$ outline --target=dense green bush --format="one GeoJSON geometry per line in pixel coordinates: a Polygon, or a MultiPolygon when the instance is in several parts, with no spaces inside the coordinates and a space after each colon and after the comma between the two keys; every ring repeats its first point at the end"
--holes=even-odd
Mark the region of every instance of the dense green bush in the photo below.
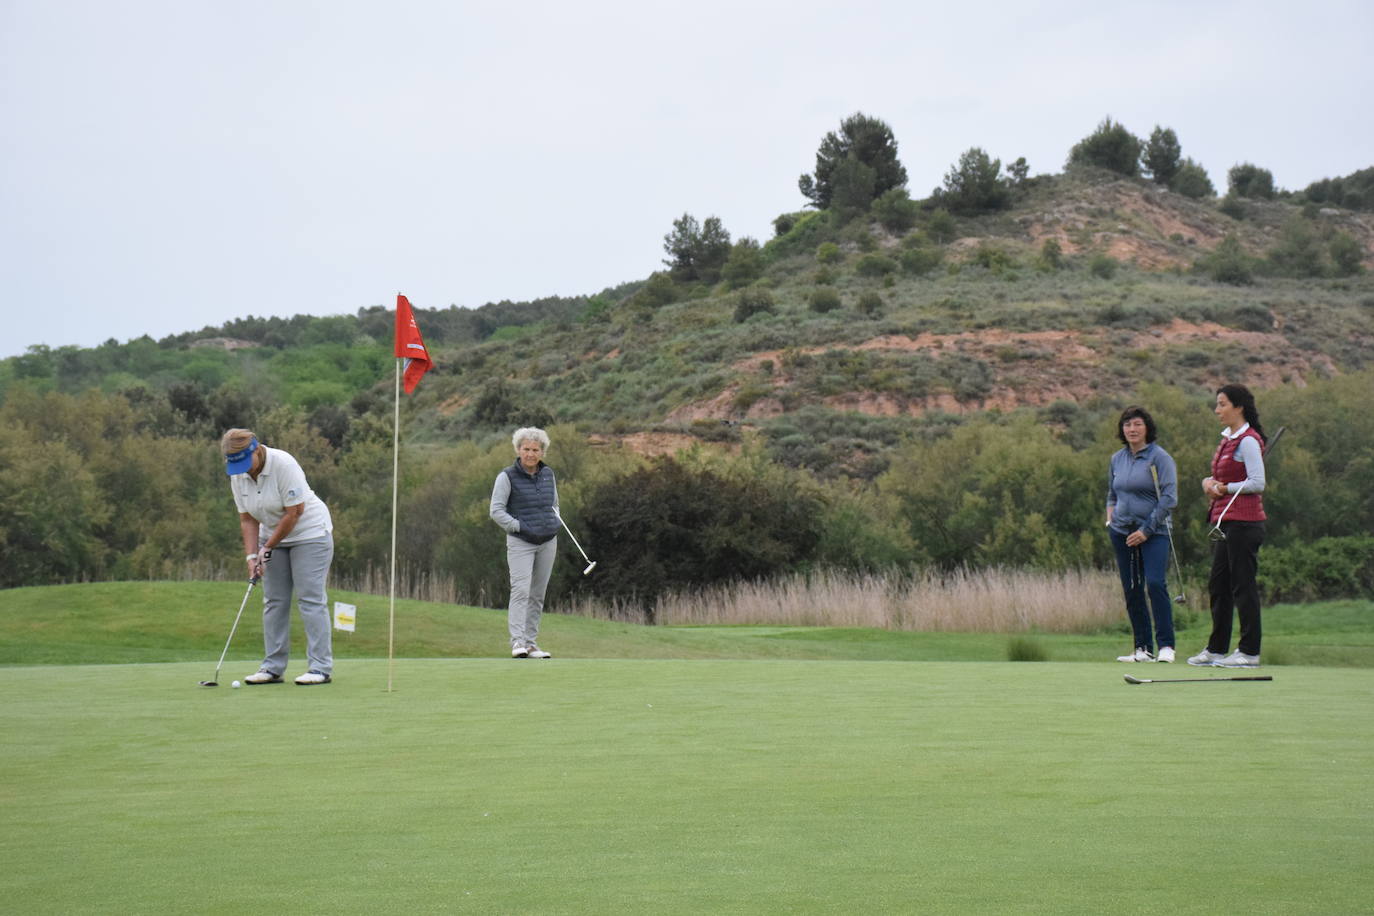
{"type": "Polygon", "coordinates": [[[735,244],[721,269],[721,277],[730,289],[737,289],[754,281],[762,275],[763,267],[760,244],[753,238],[745,237],[735,244]]]}
{"type": "Polygon", "coordinates": [[[1268,170],[1249,163],[1243,163],[1232,167],[1228,172],[1228,195],[1237,197],[1257,199],[1273,199],[1276,192],[1272,173],[1268,170]]]}
{"type": "Polygon", "coordinates": [[[878,254],[866,254],[859,259],[855,266],[856,273],[864,277],[880,277],[892,273],[897,270],[897,263],[887,256],[878,254]]]}
{"type": "Polygon", "coordinates": [[[1322,180],[1311,184],[1304,192],[1304,197],[1313,203],[1331,205],[1357,210],[1374,210],[1374,166],[1354,172],[1347,176],[1322,180]]]}
{"type": "Polygon", "coordinates": [[[981,148],[973,147],[963,153],[958,162],[945,176],[943,187],[934,192],[932,199],[953,213],[970,215],[1004,209],[1011,204],[1011,196],[1007,182],[1001,175],[1001,161],[992,158],[981,148]]]}
{"type": "Polygon", "coordinates": [[[1324,537],[1311,542],[1297,542],[1284,547],[1267,547],[1261,551],[1258,577],[1267,602],[1303,602],[1347,598],[1365,598],[1374,593],[1374,536],[1350,536],[1346,537],[1324,537]]]}
{"type": "Polygon", "coordinates": [[[1307,219],[1294,215],[1284,222],[1278,244],[1271,248],[1267,255],[1267,265],[1270,272],[1280,276],[1303,278],[1321,277],[1328,272],[1325,248],[1315,229],[1307,219]]]}
{"type": "Polygon", "coordinates": [[[1211,277],[1214,281],[1235,285],[1247,285],[1253,282],[1255,259],[1247,254],[1234,234],[1228,234],[1212,252],[1199,258],[1195,263],[1194,269],[1211,277]]]}
{"type": "Polygon", "coordinates": [[[1188,158],[1183,161],[1169,184],[1170,189],[1184,196],[1194,199],[1209,197],[1215,195],[1215,189],[1205,169],[1199,164],[1188,158]]]}
{"type": "Polygon", "coordinates": [[[868,317],[876,317],[881,315],[884,309],[884,302],[881,294],[871,289],[861,294],[856,303],[856,311],[868,317]]]}
{"type": "Polygon", "coordinates": [[[596,577],[589,585],[599,597],[635,603],[647,611],[660,593],[743,579],[760,579],[802,570],[814,559],[821,542],[823,504],[819,490],[805,486],[761,457],[757,460],[727,464],[687,462],[665,457],[653,460],[647,467],[612,477],[588,492],[582,514],[584,528],[600,565],[615,574],[596,577]]]}
{"type": "Polygon", "coordinates": [[[925,276],[937,267],[943,259],[941,250],[921,247],[904,250],[899,257],[899,261],[901,268],[904,272],[913,276],[925,276]]]}
{"type": "Polygon", "coordinates": [[[775,300],[771,292],[762,288],[746,288],[738,293],[735,300],[734,317],[735,323],[744,322],[754,315],[762,313],[772,313],[775,309],[775,300]]]}
{"type": "Polygon", "coordinates": [[[808,296],[808,306],[812,312],[823,313],[839,309],[842,304],[839,293],[829,286],[814,288],[808,296]]]}
{"type": "Polygon", "coordinates": [[[1087,165],[1105,169],[1129,177],[1134,177],[1139,174],[1139,165],[1142,152],[1142,143],[1123,126],[1108,116],[1098,126],[1095,131],[1072,148],[1068,160],[1071,165],[1087,165]]]}
{"type": "Polygon", "coordinates": [[[1098,252],[1089,261],[1089,271],[1093,276],[1103,279],[1112,279],[1120,265],[1118,261],[1107,254],[1098,252]]]}
{"type": "Polygon", "coordinates": [[[912,200],[904,187],[890,188],[878,196],[873,202],[870,212],[886,230],[894,234],[900,234],[909,230],[915,225],[919,210],[918,205],[912,200]]]}
{"type": "Polygon", "coordinates": [[[843,254],[837,245],[832,242],[824,242],[816,249],[816,260],[822,264],[833,264],[837,263],[843,259],[843,254]]]}
{"type": "Polygon", "coordinates": [[[1364,255],[1364,250],[1358,241],[1347,232],[1336,232],[1327,246],[1335,275],[1341,277],[1354,276],[1364,271],[1362,262],[1364,255]]]}
{"type": "Polygon", "coordinates": [[[927,236],[934,242],[938,244],[946,244],[954,240],[957,236],[957,225],[952,215],[944,207],[933,210],[926,221],[924,230],[927,236]]]}

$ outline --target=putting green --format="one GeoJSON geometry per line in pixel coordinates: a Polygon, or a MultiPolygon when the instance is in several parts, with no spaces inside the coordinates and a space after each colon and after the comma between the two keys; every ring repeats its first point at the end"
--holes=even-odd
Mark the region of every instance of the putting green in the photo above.
{"type": "MultiPolygon", "coordinates": [[[[0,668],[2,897],[8,910],[32,913],[376,912],[721,913],[788,912],[1349,912],[1368,909],[1374,848],[1374,670],[1273,667],[1274,682],[1125,685],[1122,664],[428,659],[396,661],[392,693],[385,660],[344,660],[328,687],[227,687],[253,667],[225,668],[219,689],[196,688],[211,667],[199,664],[0,668]]],[[[1213,672],[1153,665],[1143,676],[1207,678],[1213,672]]]]}

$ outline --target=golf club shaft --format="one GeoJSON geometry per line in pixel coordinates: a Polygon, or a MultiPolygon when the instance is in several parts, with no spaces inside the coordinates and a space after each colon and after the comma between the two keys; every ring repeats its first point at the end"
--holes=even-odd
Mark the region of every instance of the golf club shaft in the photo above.
{"type": "MultiPolygon", "coordinates": [[[[1174,565],[1179,587],[1177,600],[1186,602],[1186,591],[1184,587],[1181,569],[1178,560],[1172,537],[1172,530],[1171,517],[1166,515],[1165,524],[1166,537],[1168,537],[1170,552],[1174,565]]],[[[1162,504],[1162,491],[1156,466],[1151,463],[1150,468],[1156,491],[1157,501],[1162,504]]]]}
{"type": "Polygon", "coordinates": [[[256,577],[249,580],[248,586],[234,621],[215,670],[214,681],[218,681],[220,671],[228,649],[235,633],[248,599],[254,586],[260,580],[256,577]]]}
{"type": "Polygon", "coordinates": [[[591,563],[590,559],[581,547],[576,538],[566,524],[562,519],[560,514],[558,517],[561,525],[567,533],[583,557],[586,562],[591,563]]]}
{"type": "Polygon", "coordinates": [[[1250,676],[1228,677],[1164,679],[1136,678],[1130,675],[1125,675],[1126,682],[1132,684],[1169,683],[1193,683],[1247,681],[1273,681],[1273,676],[1250,676]]]}

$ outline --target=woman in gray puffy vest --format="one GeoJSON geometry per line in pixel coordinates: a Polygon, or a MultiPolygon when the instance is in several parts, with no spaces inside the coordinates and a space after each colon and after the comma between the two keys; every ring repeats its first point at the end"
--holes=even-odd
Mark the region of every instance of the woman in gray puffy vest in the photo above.
{"type": "Polygon", "coordinates": [[[517,460],[496,477],[488,514],[506,533],[510,586],[508,624],[512,658],[550,658],[551,654],[538,647],[537,638],[547,588],[556,552],[559,522],[557,489],[554,473],[542,460],[551,440],[543,429],[529,427],[516,430],[512,438],[517,460]]]}

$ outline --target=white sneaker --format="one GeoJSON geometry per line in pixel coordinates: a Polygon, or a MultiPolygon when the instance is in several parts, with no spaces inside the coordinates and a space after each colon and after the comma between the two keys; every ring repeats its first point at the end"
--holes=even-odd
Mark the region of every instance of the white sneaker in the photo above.
{"type": "Polygon", "coordinates": [[[1187,659],[1187,664],[1195,666],[1214,666],[1226,656],[1222,654],[1212,652],[1205,648],[1200,653],[1187,659]]]}
{"type": "Polygon", "coordinates": [[[1175,649],[1172,647],[1163,647],[1159,649],[1158,655],[1156,660],[1161,663],[1173,663],[1175,660],[1175,649]]]}
{"type": "Polygon", "coordinates": [[[511,656],[514,658],[525,658],[529,656],[530,651],[527,647],[520,645],[514,645],[511,650],[511,656]]]}
{"type": "Polygon", "coordinates": [[[1155,658],[1143,647],[1137,647],[1131,655],[1120,656],[1116,659],[1120,662],[1154,662],[1155,658]]]}
{"type": "Polygon", "coordinates": [[[326,684],[331,682],[331,675],[314,670],[310,670],[300,675],[295,679],[294,683],[303,686],[309,686],[326,684]]]}
{"type": "Polygon", "coordinates": [[[1256,668],[1260,666],[1260,657],[1257,655],[1248,655],[1237,650],[1225,657],[1215,662],[1215,666],[1229,668],[1256,668]]]}
{"type": "Polygon", "coordinates": [[[551,654],[535,646],[528,647],[528,657],[535,659],[547,659],[552,657],[551,654]]]}
{"type": "Polygon", "coordinates": [[[243,680],[245,684],[258,684],[281,683],[283,679],[278,675],[264,669],[245,677],[243,680]]]}

